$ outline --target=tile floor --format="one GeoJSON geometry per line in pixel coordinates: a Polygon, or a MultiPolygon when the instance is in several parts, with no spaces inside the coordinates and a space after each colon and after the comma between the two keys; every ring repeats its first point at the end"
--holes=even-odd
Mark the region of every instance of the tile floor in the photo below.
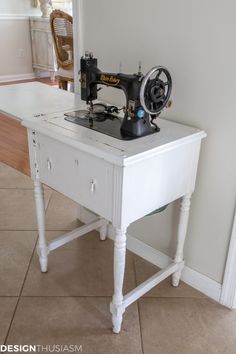
{"type": "MultiPolygon", "coordinates": [[[[51,345],[55,344],[66,345],[70,344],[81,345],[85,354],[97,353],[102,354],[201,354],[236,354],[236,311],[231,311],[219,305],[202,294],[183,283],[176,289],[171,286],[168,279],[151,291],[139,301],[128,308],[125,314],[122,332],[118,335],[112,334],[109,304],[113,288],[112,279],[112,241],[101,242],[95,231],[53,252],[49,259],[49,273],[40,274],[36,251],[37,231],[34,208],[33,187],[29,178],[3,164],[0,164],[0,344],[32,344],[51,345]]],[[[79,224],[76,218],[76,205],[68,199],[45,187],[47,238],[52,238],[66,230],[70,230],[79,224]]],[[[156,272],[157,268],[128,251],[125,281],[125,292],[156,272]]]]}

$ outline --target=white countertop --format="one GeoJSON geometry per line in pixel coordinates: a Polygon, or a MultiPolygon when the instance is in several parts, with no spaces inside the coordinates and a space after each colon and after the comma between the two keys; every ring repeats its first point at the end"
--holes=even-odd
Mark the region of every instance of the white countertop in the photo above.
{"type": "Polygon", "coordinates": [[[0,112],[4,113],[18,119],[22,120],[28,117],[39,114],[46,114],[63,111],[64,110],[73,110],[81,104],[81,101],[79,96],[61,89],[37,82],[31,82],[29,83],[24,83],[4,86],[0,86],[0,112]]]}
{"type": "Polygon", "coordinates": [[[85,102],[80,100],[80,96],[37,82],[32,83],[28,83],[5,86],[0,87],[0,111],[23,121],[23,125],[30,128],[75,147],[100,157],[108,161],[116,164],[125,166],[149,157],[152,153],[156,153],[176,147],[176,145],[184,144],[190,141],[201,139],[207,135],[199,129],[158,118],[157,123],[161,130],[160,132],[147,136],[128,141],[123,141],[69,122],[64,120],[64,112],[72,111],[85,106],[85,102]]]}
{"type": "Polygon", "coordinates": [[[206,136],[205,132],[198,129],[163,119],[158,118],[157,123],[160,128],[160,132],[139,138],[127,141],[117,139],[107,135],[67,121],[64,118],[64,113],[60,112],[38,117],[34,117],[24,120],[23,125],[67,144],[84,151],[100,157],[108,161],[116,164],[125,166],[141,160],[163,151],[171,149],[194,140],[198,140],[206,136]]]}

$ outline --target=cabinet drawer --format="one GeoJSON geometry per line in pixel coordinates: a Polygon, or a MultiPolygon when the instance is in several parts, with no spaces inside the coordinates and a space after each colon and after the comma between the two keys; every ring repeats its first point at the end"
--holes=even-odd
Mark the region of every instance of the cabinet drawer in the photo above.
{"type": "Polygon", "coordinates": [[[112,215],[113,189],[113,165],[97,157],[75,149],[69,146],[48,137],[42,135],[39,137],[40,149],[39,147],[40,161],[39,171],[41,181],[51,187],[64,194],[75,201],[96,213],[110,220],[112,215]]]}
{"type": "Polygon", "coordinates": [[[30,20],[30,24],[31,30],[37,30],[47,32],[51,32],[49,19],[45,19],[39,18],[40,19],[31,18],[30,20]]]}

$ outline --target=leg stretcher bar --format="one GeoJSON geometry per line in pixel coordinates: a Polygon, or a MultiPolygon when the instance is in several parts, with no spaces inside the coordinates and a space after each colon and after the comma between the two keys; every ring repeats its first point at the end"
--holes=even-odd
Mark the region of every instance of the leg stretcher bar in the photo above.
{"type": "Polygon", "coordinates": [[[131,291],[125,295],[124,294],[123,304],[124,308],[128,307],[131,304],[137,300],[146,293],[162,281],[177,271],[181,268],[182,269],[184,263],[183,261],[179,263],[172,262],[166,267],[159,271],[131,291]]]}
{"type": "MultiPolygon", "coordinates": [[[[125,295],[124,295],[122,303],[117,312],[123,314],[126,308],[162,281],[171,275],[182,270],[184,265],[184,261],[176,262],[173,261],[166,267],[159,271],[125,295]]],[[[93,221],[89,223],[75,229],[55,239],[48,243],[46,251],[47,255],[52,251],[82,236],[94,230],[99,230],[101,240],[103,240],[107,237],[103,237],[105,236],[108,225],[108,221],[100,217],[98,217],[93,221]]],[[[111,302],[110,310],[114,314],[114,308],[111,302]]],[[[41,256],[40,247],[38,247],[38,251],[39,257],[41,256]]]]}
{"type": "Polygon", "coordinates": [[[79,227],[54,239],[53,240],[42,247],[39,242],[37,247],[37,251],[39,258],[41,266],[41,270],[42,272],[46,272],[47,271],[47,267],[42,267],[42,265],[41,261],[52,251],[78,238],[94,230],[99,230],[100,234],[100,238],[101,240],[105,240],[106,232],[108,225],[108,221],[100,217],[89,223],[79,227]]]}
{"type": "MultiPolygon", "coordinates": [[[[123,299],[122,306],[124,310],[130,305],[162,281],[177,271],[181,271],[184,265],[184,260],[178,263],[172,262],[166,267],[161,270],[152,276],[125,295],[124,295],[123,299]]],[[[94,230],[98,230],[102,228],[108,228],[108,221],[100,217],[96,218],[96,219],[89,223],[79,227],[61,236],[56,238],[47,244],[47,254],[56,249],[84,235],[94,230]]],[[[40,257],[40,250],[37,251],[40,257]]],[[[103,236],[101,239],[105,239],[103,236]]]]}
{"type": "Polygon", "coordinates": [[[48,245],[48,250],[49,252],[58,248],[92,231],[102,227],[108,225],[108,223],[105,219],[99,218],[98,218],[93,221],[87,224],[77,228],[51,241],[48,245]]]}

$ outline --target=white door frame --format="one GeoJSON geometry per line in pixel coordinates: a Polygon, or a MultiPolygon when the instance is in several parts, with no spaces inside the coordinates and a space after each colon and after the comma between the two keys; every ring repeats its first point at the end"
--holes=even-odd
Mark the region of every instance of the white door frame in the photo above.
{"type": "Polygon", "coordinates": [[[84,53],[83,40],[83,20],[82,22],[83,15],[82,17],[83,9],[83,0],[72,0],[73,25],[73,36],[74,58],[74,91],[75,93],[79,93],[79,87],[80,89],[79,80],[80,62],[80,58],[83,54],[84,53]]]}
{"type": "Polygon", "coordinates": [[[224,275],[220,300],[220,303],[230,308],[236,308],[236,211],[235,214],[232,231],[232,235],[230,241],[229,247],[226,264],[224,275]]]}

